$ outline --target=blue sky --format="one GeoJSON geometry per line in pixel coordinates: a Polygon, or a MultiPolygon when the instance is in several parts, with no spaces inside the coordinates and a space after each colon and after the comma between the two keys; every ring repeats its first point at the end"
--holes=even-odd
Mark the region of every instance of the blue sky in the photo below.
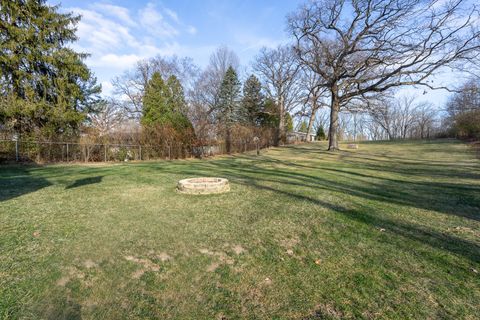
{"type": "Polygon", "coordinates": [[[247,66],[261,47],[273,47],[288,41],[288,35],[285,31],[286,15],[297,8],[301,0],[256,1],[252,0],[160,1],[130,1],[122,0],[76,1],[68,0],[60,1],[50,0],[49,4],[61,4],[61,11],[71,11],[83,15],[78,27],[79,41],[74,45],[75,49],[92,54],[87,63],[94,71],[106,94],[111,92],[110,80],[115,76],[132,67],[137,60],[158,55],[167,55],[189,56],[200,66],[205,66],[211,53],[221,45],[225,45],[236,52],[240,58],[241,64],[247,66]]]}
{"type": "MultiPolygon", "coordinates": [[[[82,14],[82,19],[78,26],[79,41],[73,45],[75,49],[92,54],[86,63],[94,72],[102,86],[104,95],[112,94],[112,78],[133,67],[136,61],[158,55],[171,56],[190,56],[199,66],[204,67],[208,62],[210,54],[221,45],[225,45],[236,52],[243,66],[248,67],[251,61],[261,47],[275,47],[280,44],[288,42],[289,36],[286,30],[286,15],[296,9],[304,1],[300,0],[223,0],[155,0],[137,1],[115,0],[82,1],[76,0],[49,0],[49,4],[61,4],[61,11],[82,14]]],[[[442,90],[434,91],[428,90],[424,94],[424,89],[404,88],[401,93],[419,96],[418,101],[431,101],[439,107],[443,106],[449,96],[448,92],[442,90]]],[[[445,75],[441,78],[452,80],[452,76],[445,75]]]]}

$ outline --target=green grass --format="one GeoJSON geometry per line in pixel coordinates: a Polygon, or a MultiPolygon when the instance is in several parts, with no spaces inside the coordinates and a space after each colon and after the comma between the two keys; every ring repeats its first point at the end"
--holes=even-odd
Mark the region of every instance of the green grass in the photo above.
{"type": "Polygon", "coordinates": [[[244,319],[313,319],[358,318],[429,319],[437,318],[480,319],[480,163],[468,146],[451,140],[430,142],[362,143],[359,149],[328,154],[325,144],[309,144],[267,150],[259,157],[248,154],[213,159],[93,165],[11,166],[0,167],[0,319],[244,319]],[[230,179],[232,191],[226,194],[207,196],[177,194],[175,187],[179,179],[197,176],[220,176],[230,179]]]}

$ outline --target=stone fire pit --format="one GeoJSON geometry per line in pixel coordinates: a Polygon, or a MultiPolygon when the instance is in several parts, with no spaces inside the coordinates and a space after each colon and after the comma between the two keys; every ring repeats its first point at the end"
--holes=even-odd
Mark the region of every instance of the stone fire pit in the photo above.
{"type": "Polygon", "coordinates": [[[184,179],[179,181],[177,186],[177,190],[181,193],[192,194],[215,194],[222,193],[230,191],[229,183],[227,179],[215,177],[203,177],[199,178],[194,178],[184,179]]]}

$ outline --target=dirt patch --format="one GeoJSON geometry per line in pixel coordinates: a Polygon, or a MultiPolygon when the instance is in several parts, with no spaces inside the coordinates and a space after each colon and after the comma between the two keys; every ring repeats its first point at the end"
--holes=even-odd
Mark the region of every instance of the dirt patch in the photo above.
{"type": "MultiPolygon", "coordinates": [[[[217,269],[220,265],[233,265],[235,262],[235,260],[229,256],[224,252],[220,251],[211,251],[207,249],[200,249],[199,252],[203,254],[211,256],[215,259],[212,263],[212,264],[208,266],[206,270],[210,272],[212,272],[217,269]]],[[[242,246],[236,246],[232,249],[236,254],[240,254],[246,250],[241,247],[242,246]]]]}
{"type": "Polygon", "coordinates": [[[300,241],[299,239],[295,237],[296,238],[288,238],[282,239],[279,241],[281,246],[287,249],[290,249],[294,247],[300,243],[300,241]]]}
{"type": "Polygon", "coordinates": [[[342,312],[338,310],[333,306],[329,304],[322,304],[317,306],[315,311],[309,316],[303,319],[316,319],[339,318],[343,318],[346,316],[342,312]]]}
{"type": "Polygon", "coordinates": [[[90,269],[98,266],[97,265],[97,264],[91,260],[89,259],[85,261],[84,261],[83,265],[88,269],[90,269]]]}
{"type": "Polygon", "coordinates": [[[209,272],[214,272],[220,265],[219,263],[215,262],[211,264],[207,267],[206,271],[209,272]]]}
{"type": "Polygon", "coordinates": [[[247,251],[240,245],[236,245],[234,246],[233,246],[232,250],[233,250],[235,254],[239,255],[247,251]]]}
{"type": "Polygon", "coordinates": [[[173,259],[172,258],[172,257],[166,253],[164,252],[159,253],[156,257],[160,260],[160,261],[165,262],[173,259]]]}
{"type": "Polygon", "coordinates": [[[134,279],[138,279],[147,271],[143,269],[139,269],[137,270],[132,274],[132,278],[134,279]]]}
{"type": "Polygon", "coordinates": [[[57,280],[56,284],[63,287],[64,286],[70,281],[70,277],[68,276],[64,276],[62,277],[58,280],[57,280]]]}
{"type": "Polygon", "coordinates": [[[57,280],[56,284],[59,286],[66,286],[71,280],[78,279],[84,279],[86,275],[75,267],[72,266],[67,268],[65,273],[61,278],[57,280]]]}
{"type": "Polygon", "coordinates": [[[203,254],[209,255],[213,255],[215,253],[207,249],[199,249],[199,252],[203,254]]]}
{"type": "Polygon", "coordinates": [[[138,258],[131,256],[125,256],[126,261],[130,261],[140,265],[142,267],[141,268],[135,271],[132,275],[132,279],[137,279],[141,277],[145,272],[150,271],[156,272],[160,270],[160,266],[152,262],[151,260],[147,259],[138,258]]]}

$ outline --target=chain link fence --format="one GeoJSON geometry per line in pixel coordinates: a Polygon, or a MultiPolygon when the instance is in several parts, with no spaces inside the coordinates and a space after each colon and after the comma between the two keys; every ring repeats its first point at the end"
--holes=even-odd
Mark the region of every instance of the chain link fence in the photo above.
{"type": "MultiPolygon", "coordinates": [[[[124,161],[165,159],[169,160],[174,159],[180,159],[196,157],[207,157],[227,153],[225,143],[212,143],[201,145],[187,145],[180,143],[172,143],[166,142],[156,145],[129,144],[101,143],[89,143],[54,141],[24,140],[8,139],[0,139],[0,162],[10,162],[14,161],[21,162],[51,163],[60,162],[101,162],[124,161]]],[[[256,141],[253,136],[252,138],[233,141],[231,145],[231,153],[240,153],[255,150],[258,148],[267,148],[272,146],[272,142],[268,139],[256,141]]]]}

